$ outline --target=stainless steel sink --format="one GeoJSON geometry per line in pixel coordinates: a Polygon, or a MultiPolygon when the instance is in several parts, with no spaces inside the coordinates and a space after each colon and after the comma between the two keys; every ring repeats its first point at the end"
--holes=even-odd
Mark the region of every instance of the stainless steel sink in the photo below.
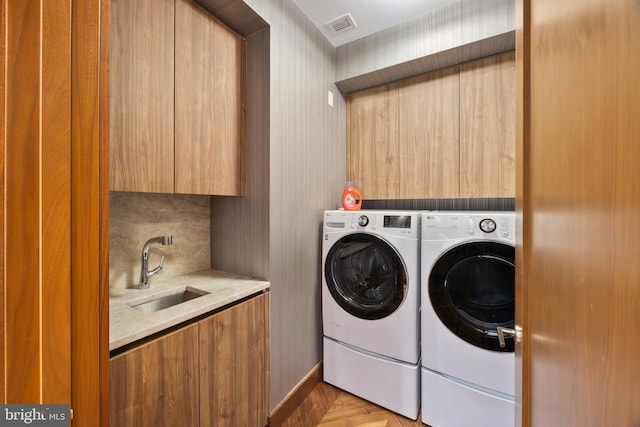
{"type": "Polygon", "coordinates": [[[144,313],[152,313],[189,301],[207,294],[207,292],[192,288],[187,288],[179,292],[160,297],[147,301],[129,305],[132,307],[144,313]]]}

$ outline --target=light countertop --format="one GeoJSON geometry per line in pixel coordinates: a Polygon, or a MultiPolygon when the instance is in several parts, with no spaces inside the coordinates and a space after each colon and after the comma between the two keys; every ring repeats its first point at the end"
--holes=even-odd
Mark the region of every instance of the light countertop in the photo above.
{"type": "Polygon", "coordinates": [[[268,281],[262,281],[215,270],[204,270],[199,272],[163,279],[160,275],[152,278],[150,288],[144,290],[132,288],[128,289],[110,289],[110,351],[198,316],[230,304],[243,298],[268,289],[270,285],[268,281]],[[144,313],[131,306],[164,296],[181,291],[188,287],[208,293],[202,296],[153,313],[144,313]]]}

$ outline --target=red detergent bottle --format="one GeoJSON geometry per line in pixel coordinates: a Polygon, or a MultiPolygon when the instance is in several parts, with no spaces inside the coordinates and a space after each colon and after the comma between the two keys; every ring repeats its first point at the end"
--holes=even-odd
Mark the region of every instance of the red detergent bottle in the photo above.
{"type": "Polygon", "coordinates": [[[357,211],[361,209],[362,198],[360,192],[354,188],[354,182],[346,182],[343,192],[342,199],[342,203],[344,210],[357,211]]]}

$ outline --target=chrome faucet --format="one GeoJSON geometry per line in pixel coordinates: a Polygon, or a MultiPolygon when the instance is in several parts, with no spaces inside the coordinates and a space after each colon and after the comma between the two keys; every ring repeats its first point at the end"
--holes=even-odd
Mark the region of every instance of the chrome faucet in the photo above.
{"type": "Polygon", "coordinates": [[[152,244],[157,243],[167,246],[173,244],[173,235],[167,236],[160,236],[149,239],[145,244],[142,250],[140,282],[139,287],[141,289],[145,289],[149,288],[150,278],[163,270],[164,256],[162,257],[159,265],[153,269],[149,271],[148,266],[148,261],[149,251],[152,244]]]}

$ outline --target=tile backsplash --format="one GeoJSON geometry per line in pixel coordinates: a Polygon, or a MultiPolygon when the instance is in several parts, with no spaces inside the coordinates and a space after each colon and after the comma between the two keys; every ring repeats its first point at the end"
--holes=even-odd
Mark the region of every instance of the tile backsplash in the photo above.
{"type": "Polygon", "coordinates": [[[110,192],[110,248],[109,281],[111,288],[125,288],[136,287],[139,281],[142,249],[147,240],[156,236],[173,235],[173,246],[164,246],[157,244],[152,245],[149,258],[149,269],[153,268],[159,264],[162,256],[165,257],[163,271],[151,279],[151,284],[161,276],[168,277],[210,268],[211,264],[210,236],[210,196],[114,192],[110,192]]]}

